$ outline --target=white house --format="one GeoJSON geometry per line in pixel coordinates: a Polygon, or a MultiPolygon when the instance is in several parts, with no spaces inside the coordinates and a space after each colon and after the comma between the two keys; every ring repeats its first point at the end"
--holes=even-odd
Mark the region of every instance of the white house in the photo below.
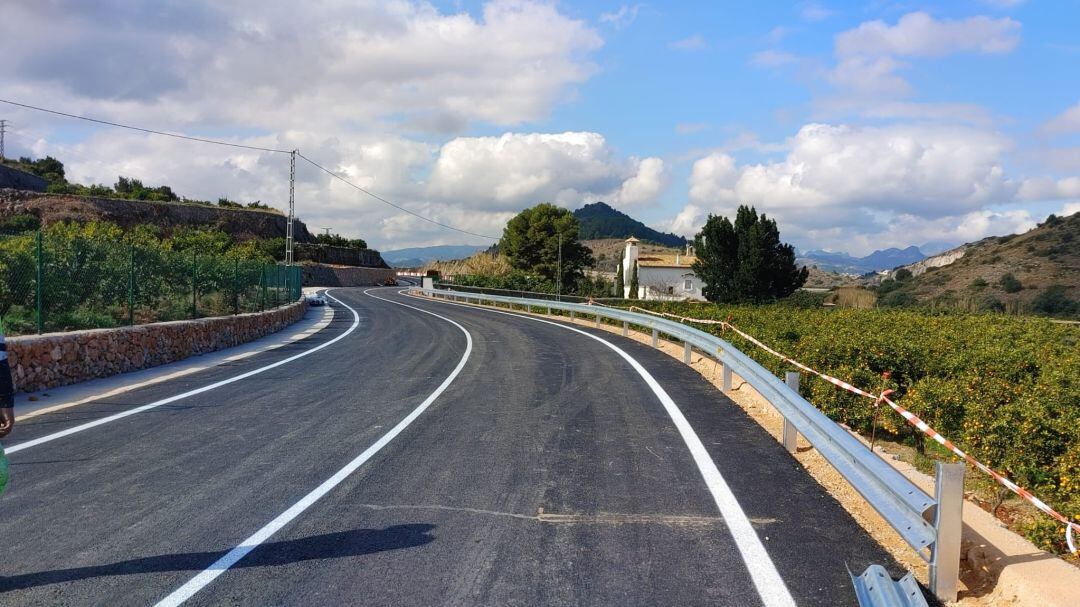
{"type": "Polygon", "coordinates": [[[627,239],[622,261],[624,280],[624,297],[629,297],[631,280],[635,260],[638,266],[638,298],[648,300],[705,300],[702,291],[704,284],[690,267],[696,259],[692,245],[687,245],[685,253],[669,254],[640,254],[639,239],[631,237],[627,239]]]}

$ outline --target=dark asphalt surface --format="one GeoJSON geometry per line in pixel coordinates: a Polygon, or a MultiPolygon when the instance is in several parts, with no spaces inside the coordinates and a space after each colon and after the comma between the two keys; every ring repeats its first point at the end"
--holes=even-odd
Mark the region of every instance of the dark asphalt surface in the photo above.
{"type": "MultiPolygon", "coordinates": [[[[371,293],[437,313],[459,322],[473,337],[473,353],[459,376],[425,413],[343,483],[190,600],[195,605],[757,605],[761,603],[734,543],[685,445],[663,407],[631,366],[604,345],[560,327],[486,311],[406,298],[390,288],[371,293]]],[[[419,405],[455,368],[465,349],[465,335],[446,320],[364,295],[359,288],[332,291],[361,315],[357,331],[323,350],[256,376],[11,455],[12,483],[0,504],[0,605],[146,605],[167,596],[340,469],[419,405]]],[[[858,572],[871,563],[885,564],[896,576],[902,571],[769,435],[695,372],[649,347],[603,332],[596,333],[630,353],[664,386],[698,434],[757,531],[798,605],[856,605],[845,565],[858,572]]],[[[350,328],[352,314],[338,304],[332,325],[311,338],[248,359],[68,410],[26,420],[4,444],[12,445],[273,363],[331,339],[350,328]]]]}

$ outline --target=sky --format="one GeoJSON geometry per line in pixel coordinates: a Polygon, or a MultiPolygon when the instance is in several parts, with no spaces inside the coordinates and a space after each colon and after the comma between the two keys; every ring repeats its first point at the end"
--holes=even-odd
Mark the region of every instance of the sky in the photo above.
{"type": "MultiPolygon", "coordinates": [[[[1025,231],[1052,213],[1080,212],[1080,4],[1042,0],[711,2],[382,1],[332,0],[280,3],[258,1],[0,0],[0,98],[147,128],[299,152],[376,194],[438,222],[496,239],[515,212],[544,201],[572,209],[600,199],[658,229],[693,236],[711,213],[731,216],[741,203],[777,219],[782,238],[800,248],[866,254],[876,249],[917,245],[933,250],[994,235],[1025,231]]],[[[256,201],[285,209],[288,197],[289,155],[209,145],[112,128],[0,104],[0,118],[8,119],[7,156],[59,157],[74,182],[111,184],[122,174],[193,198],[256,201]]],[[[385,250],[439,244],[489,244],[486,238],[448,230],[383,204],[300,161],[296,176],[296,213],[314,231],[325,227],[385,250]]]]}

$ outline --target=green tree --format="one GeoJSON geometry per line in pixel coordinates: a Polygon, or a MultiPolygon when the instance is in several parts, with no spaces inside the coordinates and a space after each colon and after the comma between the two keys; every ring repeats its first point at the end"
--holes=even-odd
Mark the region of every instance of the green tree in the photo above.
{"type": "Polygon", "coordinates": [[[560,234],[561,244],[562,283],[565,290],[572,290],[583,276],[585,268],[591,265],[593,260],[590,250],[578,241],[579,223],[571,212],[549,203],[543,203],[522,211],[508,222],[499,244],[499,250],[506,255],[511,267],[529,273],[537,274],[551,281],[557,280],[560,255],[560,234]]]}
{"type": "Polygon", "coordinates": [[[367,242],[359,238],[352,239],[336,234],[323,234],[316,235],[316,242],[319,244],[345,248],[360,249],[367,249],[367,242]]]}
{"type": "Polygon", "coordinates": [[[617,268],[615,282],[615,296],[621,298],[624,296],[624,275],[622,254],[621,253],[617,268]]]}
{"type": "Polygon", "coordinates": [[[629,285],[629,299],[640,299],[638,294],[639,288],[638,265],[636,259],[633,265],[631,277],[629,285]]]}
{"type": "Polygon", "coordinates": [[[796,267],[793,246],[781,242],[776,222],[763,214],[759,216],[754,207],[739,206],[734,224],[725,217],[710,215],[702,230],[695,238],[695,246],[698,254],[692,270],[706,283],[702,294],[710,301],[722,303],[759,303],[789,296],[805,283],[809,270],[796,267]]]}
{"type": "Polygon", "coordinates": [[[1011,273],[1006,273],[1000,277],[999,284],[1004,292],[1009,293],[1015,293],[1021,291],[1023,287],[1020,281],[1011,273]]]}

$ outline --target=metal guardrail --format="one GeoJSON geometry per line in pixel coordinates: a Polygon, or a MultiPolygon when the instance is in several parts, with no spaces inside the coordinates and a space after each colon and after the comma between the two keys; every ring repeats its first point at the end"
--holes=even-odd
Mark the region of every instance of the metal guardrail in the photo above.
{"type": "Polygon", "coordinates": [[[899,580],[895,582],[881,565],[871,565],[860,575],[850,573],[857,598],[861,607],[928,607],[927,602],[912,574],[908,574],[899,580]]]}
{"type": "Polygon", "coordinates": [[[660,333],[686,344],[685,362],[689,362],[691,349],[695,348],[718,361],[723,367],[723,390],[730,391],[732,373],[737,374],[774,406],[793,430],[784,442],[790,451],[794,450],[794,431],[802,434],[821,454],[929,565],[932,592],[944,600],[955,600],[959,563],[963,464],[938,464],[936,497],[931,497],[845,429],[834,422],[805,399],[794,389],[748,356],[723,339],[672,320],[603,306],[414,287],[409,291],[437,298],[479,304],[488,303],[544,310],[550,315],[554,309],[572,316],[595,317],[597,326],[604,320],[621,322],[625,331],[630,325],[651,329],[654,347],[660,333]]]}

